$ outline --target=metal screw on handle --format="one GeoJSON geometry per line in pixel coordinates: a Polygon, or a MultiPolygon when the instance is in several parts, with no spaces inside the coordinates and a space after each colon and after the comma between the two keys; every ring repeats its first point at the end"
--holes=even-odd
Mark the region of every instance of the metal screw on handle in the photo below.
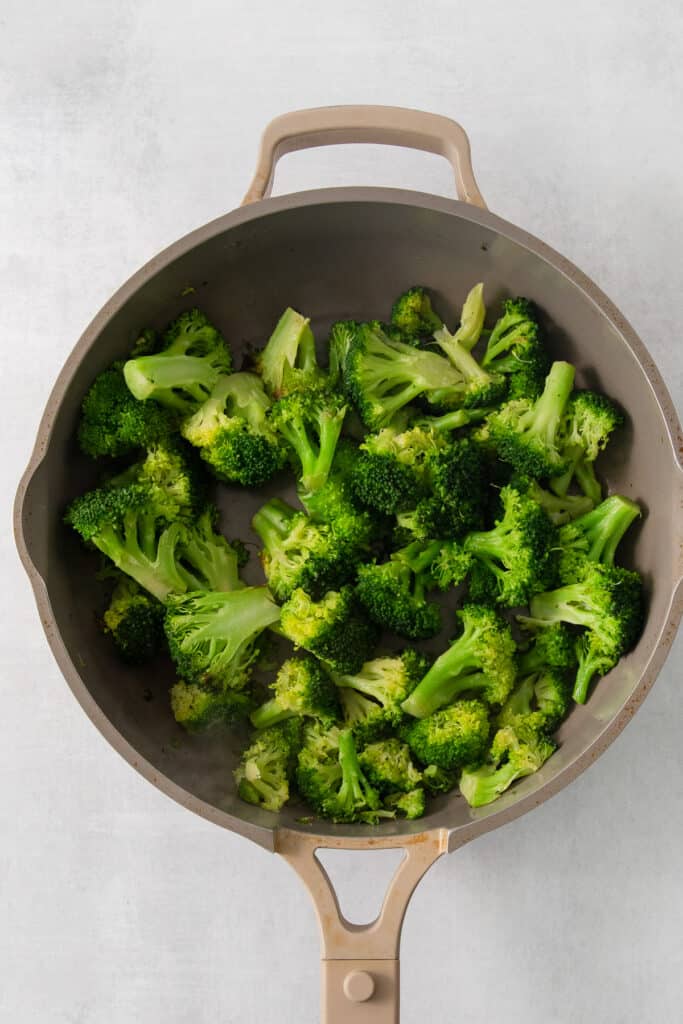
{"type": "Polygon", "coordinates": [[[255,175],[244,199],[242,205],[259,201],[270,194],[276,165],[281,156],[294,151],[328,145],[356,143],[395,145],[433,153],[447,158],[453,167],[457,199],[484,209],[486,205],[477,185],[472,167],[469,140],[461,125],[447,117],[406,108],[383,106],[332,106],[290,112],[272,120],[263,133],[255,175]]]}

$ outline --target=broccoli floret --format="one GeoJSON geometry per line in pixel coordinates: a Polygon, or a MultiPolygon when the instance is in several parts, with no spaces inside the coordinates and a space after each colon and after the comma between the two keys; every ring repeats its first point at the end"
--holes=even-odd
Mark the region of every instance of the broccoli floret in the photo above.
{"type": "Polygon", "coordinates": [[[271,397],[276,398],[295,390],[305,388],[319,381],[323,375],[318,367],[315,350],[315,341],[310,326],[310,320],[289,307],[284,311],[265,347],[256,358],[256,369],[262,378],[266,390],[271,397]]]}
{"type": "Polygon", "coordinates": [[[251,721],[256,728],[261,729],[295,716],[304,716],[317,719],[324,727],[329,727],[340,719],[340,705],[335,685],[316,659],[309,655],[289,659],[283,662],[271,687],[274,696],[251,714],[251,721]]]}
{"type": "Polygon", "coordinates": [[[508,402],[489,416],[486,422],[490,438],[500,457],[521,472],[536,478],[557,476],[566,470],[567,460],[562,451],[560,432],[565,410],[574,381],[574,366],[565,362],[554,362],[545,383],[543,392],[537,400],[517,399],[508,402]]]}
{"type": "Polygon", "coordinates": [[[560,549],[558,570],[560,583],[570,583],[580,579],[587,566],[594,561],[607,565],[613,565],[617,548],[626,531],[633,521],[641,515],[640,507],[634,502],[620,495],[612,495],[587,514],[560,528],[558,537],[560,549]]]}
{"type": "Polygon", "coordinates": [[[250,709],[251,703],[249,695],[243,691],[217,689],[195,683],[187,683],[181,680],[172,687],[170,693],[171,709],[177,723],[190,733],[201,732],[213,725],[220,723],[230,724],[244,717],[250,709]]]}
{"type": "Polygon", "coordinates": [[[360,455],[354,468],[352,483],[356,496],[362,503],[387,514],[395,513],[413,507],[423,495],[427,463],[431,455],[439,451],[446,442],[433,431],[419,427],[402,430],[389,425],[376,433],[368,435],[360,447],[360,455]]]}
{"type": "Polygon", "coordinates": [[[448,541],[482,525],[482,508],[485,503],[487,484],[486,464],[481,448],[469,438],[462,438],[454,441],[445,448],[431,455],[428,464],[429,484],[434,498],[438,504],[441,529],[437,535],[448,541]]]}
{"type": "Polygon", "coordinates": [[[437,541],[425,543],[417,541],[393,553],[388,562],[367,564],[359,567],[357,593],[372,621],[403,636],[414,639],[425,638],[436,635],[441,627],[441,614],[439,606],[426,600],[425,593],[433,584],[430,572],[431,564],[440,552],[441,544],[437,541]]]}
{"type": "Polygon", "coordinates": [[[508,789],[515,780],[538,771],[555,750],[555,744],[544,735],[520,726],[508,726],[498,730],[494,737],[487,759],[483,765],[476,767],[466,767],[461,774],[460,791],[471,807],[479,807],[490,803],[508,789]]]}
{"type": "Polygon", "coordinates": [[[254,663],[259,653],[257,638],[263,630],[277,622],[280,612],[266,587],[246,587],[226,592],[194,591],[169,597],[164,625],[171,655],[182,679],[225,691],[229,690],[242,691],[248,683],[254,663]]]}
{"type": "Polygon", "coordinates": [[[359,755],[359,762],[368,780],[380,793],[384,794],[394,791],[408,793],[420,784],[422,775],[413,763],[408,746],[395,737],[368,744],[359,755]]]}
{"type": "Polygon", "coordinates": [[[463,542],[464,551],[480,562],[496,579],[496,602],[506,606],[525,605],[531,594],[541,591],[552,584],[554,566],[552,551],[556,538],[555,529],[544,511],[534,502],[511,487],[504,487],[500,492],[503,514],[490,531],[468,533],[463,542]]]}
{"type": "Polygon", "coordinates": [[[477,762],[484,754],[488,740],[490,727],[487,709],[483,703],[477,700],[460,700],[450,706],[412,723],[404,732],[404,737],[413,755],[424,765],[434,765],[446,772],[452,772],[464,765],[477,762]]]}
{"type": "Polygon", "coordinates": [[[389,812],[381,812],[381,799],[365,777],[360,766],[352,734],[348,729],[341,730],[334,728],[325,732],[314,725],[306,730],[304,744],[298,758],[297,783],[302,796],[310,803],[318,814],[337,822],[363,821],[369,823],[376,823],[380,817],[394,816],[389,812]]]}
{"type": "Polygon", "coordinates": [[[553,732],[564,718],[570,706],[571,689],[563,672],[550,666],[544,666],[528,675],[523,675],[497,717],[496,723],[499,727],[522,724],[537,731],[553,732]]]}
{"type": "Polygon", "coordinates": [[[375,431],[387,426],[398,412],[419,397],[447,409],[463,404],[465,389],[464,378],[446,359],[435,353],[414,348],[407,344],[389,338],[379,329],[363,323],[359,328],[349,350],[346,363],[346,380],[348,389],[365,425],[375,431]]]}
{"type": "Polygon", "coordinates": [[[496,405],[504,396],[507,390],[506,379],[499,373],[492,373],[480,366],[471,353],[471,349],[479,338],[485,318],[485,307],[483,301],[483,285],[479,284],[470,291],[463,308],[460,327],[453,335],[443,326],[434,332],[434,338],[453,366],[463,376],[464,384],[463,405],[476,407],[496,405]]]}
{"type": "Polygon", "coordinates": [[[534,501],[544,510],[546,514],[555,525],[562,525],[591,511],[594,502],[587,495],[557,495],[540,486],[538,482],[529,477],[519,473],[514,473],[510,481],[511,486],[534,501]]]}
{"type": "Polygon", "coordinates": [[[190,443],[198,448],[202,457],[219,479],[252,487],[260,487],[285,465],[287,454],[286,448],[269,423],[267,413],[271,406],[260,379],[250,372],[220,376],[208,399],[196,412],[181,424],[181,433],[190,443]]]}
{"type": "Polygon", "coordinates": [[[335,674],[334,679],[339,690],[346,722],[353,730],[358,739],[367,742],[378,737],[389,727],[396,727],[404,718],[401,705],[426,672],[428,663],[424,656],[409,648],[399,656],[381,657],[368,661],[355,673],[335,674]]]}
{"type": "Polygon", "coordinates": [[[164,348],[158,353],[136,357],[126,362],[123,369],[125,380],[132,394],[139,400],[153,399],[163,405],[184,415],[190,415],[208,398],[220,375],[230,373],[232,366],[232,358],[226,342],[217,330],[199,310],[195,309],[181,315],[166,331],[163,338],[164,348]]]}
{"type": "Polygon", "coordinates": [[[535,308],[527,299],[517,298],[505,300],[503,314],[496,323],[488,339],[486,351],[482,359],[482,366],[490,372],[505,375],[509,381],[509,398],[514,399],[519,398],[536,399],[543,391],[543,384],[549,368],[549,360],[541,342],[540,328],[537,322],[535,308]]]}
{"type": "Polygon", "coordinates": [[[82,402],[82,415],[78,430],[78,438],[81,449],[88,455],[94,458],[105,456],[118,457],[140,448],[149,447],[169,438],[175,428],[175,416],[169,411],[154,403],[140,402],[133,397],[125,381],[122,369],[124,363],[115,363],[96,377],[82,402]]]}
{"type": "Polygon", "coordinates": [[[516,676],[515,645],[509,625],[490,608],[467,603],[457,614],[463,628],[461,635],[439,656],[421,681],[402,705],[403,711],[417,718],[424,718],[464,693],[477,691],[488,704],[502,704],[510,693],[516,676]]]}
{"type": "Polygon", "coordinates": [[[612,401],[600,393],[586,390],[573,392],[567,407],[560,434],[561,453],[566,463],[565,471],[554,477],[550,483],[551,488],[557,495],[565,495],[574,478],[584,494],[597,504],[602,500],[602,488],[595,475],[593,463],[605,448],[613,431],[623,424],[623,414],[612,401]]]}
{"type": "Polygon", "coordinates": [[[239,576],[239,569],[245,560],[239,542],[231,544],[219,533],[214,529],[218,513],[214,506],[207,506],[197,521],[186,528],[181,538],[179,547],[180,571],[184,579],[186,590],[201,590],[230,591],[240,588],[244,585],[239,576]]]}
{"type": "Polygon", "coordinates": [[[334,322],[331,327],[328,342],[328,377],[330,386],[343,388],[345,384],[345,368],[347,356],[352,343],[358,329],[358,324],[351,320],[334,322]]]}
{"type": "Polygon", "coordinates": [[[242,754],[240,763],[233,773],[239,797],[244,801],[272,812],[278,812],[290,797],[289,785],[295,774],[298,754],[302,744],[301,721],[291,720],[280,724],[274,724],[257,733],[250,745],[242,754]]]}
{"type": "Polygon", "coordinates": [[[104,632],[110,635],[122,659],[133,664],[139,664],[149,660],[160,650],[164,640],[163,627],[164,608],[162,604],[138,586],[136,582],[128,577],[122,576],[116,585],[108,607],[103,616],[104,632]]]}
{"type": "Polygon", "coordinates": [[[106,487],[114,488],[138,485],[147,490],[150,509],[155,508],[158,517],[169,523],[178,520],[190,523],[202,507],[205,499],[205,488],[198,466],[194,460],[192,450],[181,447],[182,441],[151,446],[142,462],[135,463],[116,476],[108,480],[106,487]]]}
{"type": "Polygon", "coordinates": [[[548,622],[561,621],[585,628],[586,632],[578,638],[576,648],[579,665],[574,684],[573,697],[576,702],[584,704],[592,678],[596,673],[603,675],[616,665],[621,656],[629,650],[636,641],[642,627],[642,581],[638,573],[608,565],[593,563],[587,568],[581,580],[550,592],[534,596],[530,605],[530,619],[548,622]]]}
{"type": "Polygon", "coordinates": [[[315,492],[324,486],[332,466],[346,411],[346,405],[332,390],[324,386],[312,387],[291,393],[278,400],[271,410],[270,422],[273,427],[286,441],[291,448],[300,474],[300,485],[306,493],[315,492]]]}
{"type": "Polygon", "coordinates": [[[426,808],[426,800],[424,788],[418,787],[408,792],[398,792],[389,794],[385,799],[383,806],[387,809],[409,820],[414,820],[423,816],[426,808]]]}
{"type": "Polygon", "coordinates": [[[443,325],[440,317],[433,311],[430,298],[425,289],[420,286],[414,286],[399,296],[393,304],[391,315],[391,324],[407,339],[420,339],[428,336],[443,325]]]}
{"type": "Polygon", "coordinates": [[[260,554],[261,562],[270,588],[278,601],[286,601],[299,586],[309,593],[320,593],[329,587],[342,582],[352,569],[343,563],[342,552],[336,543],[331,530],[324,524],[315,524],[302,512],[297,511],[278,498],[273,498],[259,509],[252,520],[252,527],[262,540],[264,546],[260,554]]]}
{"type": "Polygon", "coordinates": [[[458,775],[457,771],[448,771],[434,764],[426,766],[422,773],[422,782],[424,786],[430,794],[435,795],[451,791],[458,784],[458,775]]]}
{"type": "Polygon", "coordinates": [[[576,664],[575,638],[567,626],[562,622],[546,623],[532,620],[525,616],[517,616],[517,620],[521,628],[532,636],[533,644],[521,654],[518,662],[519,670],[522,675],[539,671],[547,666],[560,670],[566,670],[574,668],[576,664]]]}
{"type": "Polygon", "coordinates": [[[472,568],[472,556],[465,551],[461,543],[453,541],[443,543],[437,557],[431,565],[430,572],[433,581],[440,589],[445,590],[452,586],[456,586],[463,582],[472,568]]]}
{"type": "Polygon", "coordinates": [[[182,593],[186,588],[186,582],[178,563],[178,548],[185,531],[184,525],[177,520],[166,527],[164,514],[150,502],[150,488],[132,484],[114,488],[102,488],[85,494],[70,505],[65,516],[65,522],[76,530],[85,542],[94,546],[109,558],[120,569],[160,601],[165,601],[171,592],[182,593]]]}
{"type": "Polygon", "coordinates": [[[377,641],[378,633],[376,627],[361,614],[353,588],[346,586],[337,591],[328,591],[321,600],[316,602],[301,588],[296,589],[282,608],[280,629],[294,644],[319,658],[336,673],[352,673],[358,671],[370,655],[377,641]]]}

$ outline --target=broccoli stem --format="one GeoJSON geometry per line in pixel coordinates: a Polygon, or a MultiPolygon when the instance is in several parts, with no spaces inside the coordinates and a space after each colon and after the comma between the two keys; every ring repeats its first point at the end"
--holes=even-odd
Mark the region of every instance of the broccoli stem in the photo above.
{"type": "Polygon", "coordinates": [[[129,360],[124,367],[124,376],[129,389],[137,399],[144,400],[153,395],[155,391],[165,390],[164,404],[183,412],[187,412],[187,401],[180,396],[173,396],[173,389],[181,388],[191,394],[201,402],[204,397],[204,389],[211,389],[215,383],[217,372],[205,358],[183,355],[173,356],[164,354],[140,357],[134,360],[129,360]]]}
{"type": "Polygon", "coordinates": [[[263,704],[251,714],[251,722],[256,729],[264,729],[283,721],[294,716],[294,712],[283,709],[276,698],[272,698],[263,704]]]}
{"type": "Polygon", "coordinates": [[[318,420],[318,440],[314,440],[303,422],[289,422],[280,426],[280,431],[297,453],[302,467],[302,485],[307,492],[315,492],[325,484],[331,468],[343,423],[346,407],[333,414],[324,409],[318,420]]]}
{"type": "Polygon", "coordinates": [[[546,593],[534,595],[530,604],[530,618],[552,622],[562,621],[579,626],[592,627],[595,621],[595,614],[592,608],[591,587],[583,582],[576,582],[546,593]]]}
{"type": "Polygon", "coordinates": [[[452,702],[459,693],[486,686],[486,677],[479,669],[479,659],[472,654],[471,642],[475,634],[474,628],[466,625],[465,630],[459,639],[440,655],[417,686],[402,705],[403,711],[416,718],[425,718],[441,707],[452,702]]]}
{"type": "Polygon", "coordinates": [[[556,361],[552,365],[546,380],[543,392],[526,415],[520,418],[521,424],[530,434],[541,437],[546,445],[553,447],[561,419],[573,388],[575,369],[573,365],[562,361],[556,361]]]}
{"type": "Polygon", "coordinates": [[[259,536],[268,551],[273,551],[279,548],[283,540],[290,532],[292,519],[295,512],[279,499],[275,498],[269,501],[256,512],[252,520],[252,527],[259,536]]]}
{"type": "Polygon", "coordinates": [[[451,335],[444,327],[433,334],[435,339],[440,347],[445,353],[452,364],[462,375],[466,381],[479,381],[485,384],[491,380],[490,374],[485,370],[481,368],[468,349],[459,342],[456,336],[451,335]]]}
{"type": "Polygon", "coordinates": [[[339,762],[342,773],[342,782],[338,796],[340,806],[350,809],[367,802],[370,806],[377,801],[372,800],[372,793],[363,774],[359,763],[353,736],[351,730],[345,729],[339,733],[339,762]]]}
{"type": "Polygon", "coordinates": [[[460,409],[442,415],[438,417],[427,417],[418,421],[415,425],[431,427],[438,432],[458,429],[467,426],[472,423],[483,420],[493,411],[493,407],[478,407],[474,408],[460,409]]]}
{"type": "Polygon", "coordinates": [[[594,464],[584,458],[580,458],[576,464],[574,472],[577,481],[584,494],[596,504],[600,503],[602,496],[602,488],[595,474],[594,464]]]}
{"type": "Polygon", "coordinates": [[[637,504],[619,495],[614,495],[606,500],[599,506],[576,521],[574,525],[584,530],[589,546],[585,556],[591,561],[600,562],[613,566],[617,547],[631,523],[640,515],[640,509],[637,504]]]}

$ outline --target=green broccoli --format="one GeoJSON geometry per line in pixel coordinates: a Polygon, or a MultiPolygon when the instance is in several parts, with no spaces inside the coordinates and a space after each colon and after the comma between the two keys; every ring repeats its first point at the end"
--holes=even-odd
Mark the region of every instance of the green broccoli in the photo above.
{"type": "Polygon", "coordinates": [[[574,392],[568,404],[560,433],[561,453],[566,463],[565,471],[555,476],[550,483],[551,488],[557,495],[565,495],[574,477],[583,492],[597,505],[602,499],[602,489],[595,475],[593,463],[605,448],[614,430],[623,424],[624,418],[622,413],[612,401],[600,393],[585,390],[574,392]]]}
{"type": "Polygon", "coordinates": [[[424,815],[426,807],[426,799],[424,789],[420,786],[408,792],[397,792],[391,793],[385,797],[383,804],[384,808],[410,820],[418,819],[424,815]]]}
{"type": "Polygon", "coordinates": [[[245,587],[226,592],[194,591],[168,597],[164,627],[171,655],[183,680],[218,689],[240,691],[246,687],[259,652],[258,639],[261,632],[278,621],[281,613],[266,587],[245,587]]]}
{"type": "Polygon", "coordinates": [[[418,501],[413,509],[398,513],[397,520],[400,530],[419,541],[435,537],[447,541],[459,537],[468,531],[482,526],[482,509],[485,503],[487,487],[487,471],[481,447],[465,436],[428,455],[426,467],[426,477],[430,494],[418,501]]]}
{"type": "Polygon", "coordinates": [[[347,407],[331,389],[321,385],[317,387],[313,386],[289,394],[279,399],[271,409],[270,424],[285,440],[291,449],[300,474],[301,486],[305,492],[312,493],[323,487],[331,470],[347,407]]]}
{"type": "Polygon", "coordinates": [[[463,542],[463,550],[477,560],[496,578],[496,601],[504,606],[526,605],[531,594],[542,591],[552,584],[554,566],[551,553],[556,539],[556,531],[543,509],[510,486],[503,488],[500,493],[503,513],[491,531],[468,533],[463,542]]]}
{"type": "Polygon", "coordinates": [[[201,590],[230,591],[240,588],[244,585],[239,576],[239,570],[243,562],[243,553],[238,542],[230,544],[222,534],[216,532],[215,528],[218,512],[213,506],[208,505],[196,521],[185,528],[179,542],[180,569],[185,585],[183,590],[201,590]]]}
{"type": "Polygon", "coordinates": [[[558,538],[560,553],[558,569],[560,583],[571,583],[580,579],[589,563],[598,562],[607,565],[613,565],[617,548],[626,531],[633,521],[641,515],[640,507],[634,502],[617,494],[605,500],[593,510],[560,528],[558,538]]]}
{"type": "Polygon", "coordinates": [[[487,709],[483,703],[477,700],[460,700],[450,706],[412,723],[404,732],[404,738],[416,759],[423,764],[436,766],[444,772],[453,772],[464,765],[476,762],[484,755],[489,736],[490,726],[487,709]]]}
{"type": "Polygon", "coordinates": [[[323,376],[317,364],[314,337],[310,327],[310,320],[289,307],[283,313],[266,345],[256,358],[256,368],[262,379],[267,392],[274,399],[298,389],[304,389],[319,381],[323,376]]]}
{"type": "Polygon", "coordinates": [[[232,357],[225,341],[217,330],[199,310],[195,309],[183,314],[169,326],[164,335],[164,347],[159,353],[139,356],[126,362],[123,369],[125,380],[132,394],[139,400],[153,399],[163,405],[184,415],[190,415],[208,398],[220,375],[230,373],[232,366],[232,357]]]}
{"type": "Polygon", "coordinates": [[[460,791],[470,806],[479,807],[490,803],[503,793],[515,780],[537,772],[556,749],[554,743],[544,735],[518,725],[500,728],[495,735],[486,761],[480,766],[464,768],[460,780],[460,791]]]}
{"type": "Polygon", "coordinates": [[[351,345],[346,359],[346,385],[365,425],[374,431],[388,425],[398,412],[419,397],[446,409],[464,404],[466,388],[463,376],[442,356],[391,339],[382,331],[367,324],[361,324],[351,345]]]}
{"type": "Polygon", "coordinates": [[[512,464],[518,471],[537,478],[558,476],[567,468],[567,459],[563,453],[560,432],[574,380],[574,366],[565,362],[554,362],[550,370],[541,396],[534,401],[527,399],[516,399],[509,401],[489,416],[486,422],[490,438],[501,459],[512,464]]]}
{"type": "Polygon", "coordinates": [[[425,289],[419,286],[414,286],[399,296],[393,304],[391,315],[391,324],[396,328],[406,340],[417,340],[428,336],[442,326],[442,321],[433,311],[430,298],[425,289]]]}
{"type": "Polygon", "coordinates": [[[168,439],[175,428],[175,416],[168,410],[154,403],[141,402],[134,398],[127,386],[122,372],[123,362],[114,364],[97,376],[83,399],[81,418],[78,429],[78,440],[82,451],[95,459],[104,456],[119,457],[137,449],[153,446],[168,439]]]}
{"type": "Polygon", "coordinates": [[[389,727],[396,727],[404,718],[401,705],[424,675],[428,666],[426,658],[415,650],[408,649],[399,656],[384,656],[367,661],[354,673],[334,674],[333,678],[338,688],[346,722],[353,730],[358,739],[367,742],[378,737],[389,727]]]}
{"type": "Polygon", "coordinates": [[[135,581],[122,575],[115,587],[108,607],[103,616],[104,633],[110,635],[122,659],[132,664],[139,664],[149,660],[161,649],[164,639],[163,627],[164,609],[163,605],[140,587],[135,581]]]}
{"type": "Polygon", "coordinates": [[[230,724],[245,717],[252,705],[251,699],[248,693],[242,690],[223,689],[196,683],[190,683],[180,680],[174,684],[170,692],[171,709],[176,722],[190,733],[201,732],[218,723],[230,724]]]}
{"type": "Polygon", "coordinates": [[[107,489],[138,485],[148,491],[150,506],[155,508],[159,516],[169,523],[176,521],[191,522],[205,503],[205,487],[192,451],[179,442],[168,442],[150,447],[143,460],[133,464],[106,483],[107,489]]]}
{"type": "Polygon", "coordinates": [[[549,361],[541,342],[540,331],[533,304],[523,297],[505,300],[503,314],[496,323],[488,339],[486,350],[481,362],[483,368],[492,373],[504,374],[510,381],[510,399],[523,398],[535,400],[543,391],[543,384],[549,368],[549,361]]]}
{"type": "Polygon", "coordinates": [[[360,600],[372,621],[403,636],[414,639],[425,638],[436,635],[441,627],[441,614],[439,606],[426,600],[425,592],[434,585],[430,572],[430,566],[441,550],[440,541],[426,542],[416,541],[391,554],[389,561],[380,564],[372,563],[359,566],[357,592],[360,600]]]}
{"type": "Polygon", "coordinates": [[[426,470],[430,455],[437,452],[447,443],[433,431],[417,427],[402,430],[390,425],[376,433],[368,435],[360,446],[360,455],[354,468],[352,483],[355,495],[361,503],[388,515],[414,506],[424,493],[426,470]]]}
{"type": "Polygon", "coordinates": [[[502,704],[510,693],[516,676],[515,645],[509,625],[490,608],[467,603],[457,614],[463,628],[461,635],[439,656],[421,681],[402,704],[403,711],[417,718],[425,718],[444,705],[449,704],[463,693],[476,692],[489,704],[502,704]]]}
{"type": "Polygon", "coordinates": [[[271,687],[275,695],[251,714],[251,722],[258,730],[295,716],[304,716],[317,719],[323,726],[328,727],[339,721],[341,713],[336,687],[329,676],[314,657],[306,655],[287,659],[283,662],[271,687]]]}
{"type": "Polygon", "coordinates": [[[522,675],[515,688],[503,706],[496,720],[497,727],[522,724],[540,732],[553,732],[564,718],[569,710],[571,695],[571,689],[563,672],[550,666],[543,666],[530,674],[522,675]]]}
{"type": "Polygon", "coordinates": [[[352,320],[334,322],[331,327],[328,342],[328,379],[331,387],[345,387],[345,368],[347,355],[358,329],[358,324],[352,320]]]}
{"type": "Polygon", "coordinates": [[[394,737],[368,744],[359,755],[359,762],[368,781],[382,794],[393,792],[407,793],[421,783],[422,774],[413,763],[408,745],[394,737]]]}
{"type": "Polygon", "coordinates": [[[297,511],[278,498],[273,498],[258,510],[252,520],[252,527],[259,536],[264,546],[260,554],[261,562],[270,588],[278,601],[286,601],[299,586],[309,593],[319,593],[343,581],[352,571],[352,567],[343,564],[343,552],[337,544],[330,528],[325,525],[312,522],[303,512],[297,511]]]}
{"type": "Polygon", "coordinates": [[[442,793],[446,793],[455,788],[458,783],[458,770],[448,771],[434,764],[430,764],[423,769],[422,776],[422,782],[424,787],[430,794],[435,796],[442,793]]]}
{"type": "Polygon", "coordinates": [[[330,591],[317,603],[301,588],[296,589],[282,608],[280,625],[283,634],[297,646],[306,650],[327,664],[335,673],[352,673],[358,671],[370,655],[377,641],[378,632],[375,626],[361,615],[353,588],[345,586],[338,591],[330,591]]]}
{"type": "Polygon", "coordinates": [[[547,490],[532,478],[519,473],[514,473],[510,480],[510,485],[540,506],[554,525],[563,525],[591,511],[593,507],[593,500],[584,494],[580,495],[569,494],[558,495],[547,490]]]}
{"type": "Polygon", "coordinates": [[[593,563],[586,569],[581,580],[547,593],[534,595],[530,605],[530,619],[551,623],[560,621],[583,627],[585,631],[577,640],[576,651],[579,665],[574,684],[573,697],[577,703],[585,703],[591,680],[596,673],[603,675],[616,665],[621,656],[631,648],[639,635],[642,624],[642,581],[638,573],[608,565],[593,563]]]}
{"type": "Polygon", "coordinates": [[[425,429],[430,429],[439,434],[444,434],[476,424],[486,419],[489,414],[494,411],[494,407],[471,407],[451,410],[438,416],[421,416],[414,420],[413,425],[425,429]]]}
{"type": "Polygon", "coordinates": [[[337,822],[359,821],[374,824],[382,817],[393,817],[392,812],[382,812],[380,796],[370,784],[362,772],[351,730],[334,728],[325,732],[318,726],[310,726],[306,729],[304,744],[299,754],[296,778],[299,791],[320,815],[337,822]]]}
{"type": "Polygon", "coordinates": [[[462,375],[464,382],[464,395],[462,405],[476,407],[496,405],[505,395],[507,388],[506,380],[501,374],[487,371],[479,364],[471,353],[471,349],[479,338],[485,318],[485,308],[483,300],[483,285],[479,284],[474,287],[468,295],[463,308],[460,328],[452,335],[443,325],[434,332],[434,338],[453,366],[462,375]]]}
{"type": "Polygon", "coordinates": [[[546,623],[532,620],[525,616],[517,616],[517,621],[522,629],[531,635],[533,642],[519,657],[518,665],[520,673],[524,675],[538,671],[547,666],[561,670],[568,670],[576,667],[575,638],[568,626],[561,622],[546,623]]]}
{"type": "Polygon", "coordinates": [[[287,449],[266,419],[271,403],[264,390],[261,380],[251,372],[220,376],[208,399],[197,410],[181,424],[181,433],[186,440],[199,449],[201,455],[218,479],[241,484],[248,487],[259,487],[269,480],[286,463],[287,449]]]}
{"type": "Polygon", "coordinates": [[[256,733],[250,745],[243,752],[238,766],[233,773],[239,797],[244,801],[262,807],[265,811],[278,812],[289,799],[291,782],[296,772],[297,756],[302,745],[302,729],[300,720],[290,720],[281,724],[274,724],[256,733]]]}

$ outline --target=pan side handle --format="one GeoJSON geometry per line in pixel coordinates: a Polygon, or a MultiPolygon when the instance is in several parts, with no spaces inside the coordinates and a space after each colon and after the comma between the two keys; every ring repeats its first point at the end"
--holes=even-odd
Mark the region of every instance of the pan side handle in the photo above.
{"type": "Polygon", "coordinates": [[[454,173],[456,192],[460,200],[486,210],[486,205],[476,183],[472,166],[469,140],[461,125],[447,117],[413,109],[387,106],[350,105],[304,109],[279,116],[268,124],[262,136],[256,171],[242,204],[250,204],[270,195],[276,165],[281,156],[294,151],[330,145],[356,143],[393,145],[420,150],[443,156],[450,161],[454,173]]]}
{"type": "Polygon", "coordinates": [[[404,848],[405,854],[389,885],[378,917],[367,925],[356,925],[348,922],[341,912],[331,880],[315,855],[317,848],[369,849],[367,840],[342,840],[335,842],[334,838],[313,836],[281,829],[276,834],[276,850],[300,876],[312,898],[321,930],[322,962],[321,1023],[329,1024],[399,1024],[399,953],[401,929],[406,910],[415,887],[428,869],[448,848],[447,830],[434,830],[406,837],[376,840],[370,845],[372,849],[404,848]]]}

